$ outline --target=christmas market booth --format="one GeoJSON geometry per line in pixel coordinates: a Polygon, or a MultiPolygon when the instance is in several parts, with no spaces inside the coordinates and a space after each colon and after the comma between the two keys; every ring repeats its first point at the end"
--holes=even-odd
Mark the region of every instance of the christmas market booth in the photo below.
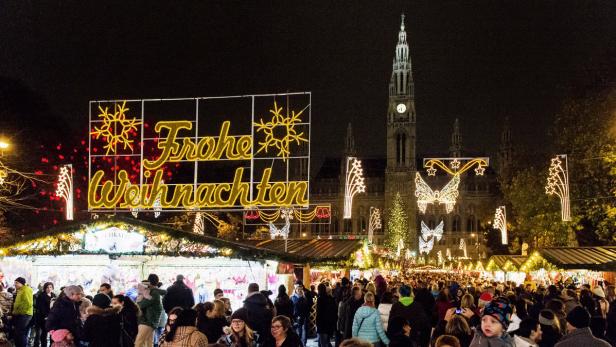
{"type": "Polygon", "coordinates": [[[88,223],[74,222],[44,232],[29,234],[14,242],[0,243],[0,280],[5,283],[21,275],[34,286],[49,281],[57,287],[72,284],[82,285],[87,294],[95,294],[101,283],[110,283],[115,292],[134,293],[137,284],[151,273],[156,273],[165,287],[172,284],[178,274],[184,275],[185,281],[193,290],[196,301],[212,300],[214,288],[221,288],[231,300],[234,307],[240,306],[249,283],[256,282],[263,288],[274,290],[281,284],[289,285],[295,278],[295,268],[314,260],[307,256],[313,254],[307,251],[316,248],[320,258],[315,254],[315,259],[332,260],[327,255],[336,254],[343,256],[346,246],[332,253],[331,245],[321,245],[305,241],[301,242],[289,241],[292,246],[288,252],[271,247],[267,248],[180,230],[166,226],[126,217],[101,217],[88,223]],[[303,242],[310,245],[303,247],[304,251],[299,251],[303,242]]]}
{"type": "Polygon", "coordinates": [[[515,255],[494,255],[489,259],[485,269],[486,275],[489,276],[498,281],[512,281],[518,284],[523,283],[526,277],[526,273],[520,270],[521,266],[525,263],[529,256],[515,255]]]}
{"type": "Polygon", "coordinates": [[[535,280],[553,283],[562,281],[567,282],[596,284],[597,281],[604,280],[614,283],[616,275],[616,246],[599,246],[597,247],[565,247],[543,248],[538,250],[531,254],[528,258],[519,268],[519,270],[528,274],[535,280]]]}

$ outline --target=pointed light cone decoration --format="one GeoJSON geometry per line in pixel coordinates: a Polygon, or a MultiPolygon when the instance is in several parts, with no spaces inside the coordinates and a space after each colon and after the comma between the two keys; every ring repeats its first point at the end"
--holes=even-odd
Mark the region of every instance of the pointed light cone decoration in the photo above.
{"type": "Polygon", "coordinates": [[[68,164],[61,167],[59,176],[58,185],[56,192],[56,195],[64,199],[65,201],[65,212],[66,220],[73,220],[73,185],[72,168],[72,164],[68,164]]]}
{"type": "Polygon", "coordinates": [[[345,193],[344,202],[343,219],[350,219],[352,214],[352,208],[353,198],[356,194],[365,192],[366,187],[364,181],[363,174],[363,170],[361,165],[361,161],[354,157],[347,157],[346,170],[346,174],[345,193]]]}
{"type": "Polygon", "coordinates": [[[545,189],[548,195],[555,195],[560,198],[561,206],[561,217],[562,221],[571,221],[570,208],[569,187],[567,154],[561,154],[552,159],[551,160],[547,182],[545,189]]]}

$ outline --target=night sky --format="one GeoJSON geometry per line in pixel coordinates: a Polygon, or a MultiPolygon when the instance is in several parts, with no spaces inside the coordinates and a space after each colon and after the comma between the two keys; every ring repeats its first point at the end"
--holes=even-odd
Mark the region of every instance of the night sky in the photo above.
{"type": "Polygon", "coordinates": [[[385,152],[385,117],[387,106],[387,89],[402,11],[405,15],[415,82],[419,153],[447,151],[453,120],[460,117],[464,148],[493,155],[505,116],[511,119],[515,144],[521,148],[543,148],[548,127],[564,99],[611,82],[616,66],[616,3],[612,1],[300,1],[181,1],[52,1],[0,1],[0,77],[21,83],[47,101],[54,124],[70,123],[74,132],[84,132],[87,127],[88,101],[113,98],[142,98],[211,96],[312,90],[313,137],[312,150],[317,159],[341,152],[347,122],[353,122],[359,156],[382,156],[385,152]]]}

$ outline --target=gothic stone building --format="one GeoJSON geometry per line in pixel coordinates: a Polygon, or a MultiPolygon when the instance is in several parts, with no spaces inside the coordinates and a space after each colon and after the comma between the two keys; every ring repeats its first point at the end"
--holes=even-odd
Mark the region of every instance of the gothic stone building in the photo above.
{"type": "MultiPolygon", "coordinates": [[[[485,243],[483,235],[492,219],[499,200],[497,173],[490,166],[483,176],[475,176],[472,170],[461,176],[458,199],[452,212],[446,213],[444,205],[429,205],[424,214],[418,211],[415,195],[415,174],[418,170],[426,182],[435,190],[439,190],[452,178],[443,172],[429,178],[423,168],[423,156],[416,156],[416,120],[414,88],[408,42],[403,17],[394,54],[392,73],[389,85],[389,100],[384,119],[387,127],[387,149],[385,158],[362,158],[361,148],[356,148],[350,123],[347,129],[344,152],[337,157],[326,158],[311,182],[311,203],[328,203],[332,205],[331,225],[300,226],[301,233],[307,237],[358,238],[367,237],[371,208],[377,208],[381,210],[382,228],[375,231],[374,240],[376,244],[383,244],[387,230],[387,215],[396,192],[401,195],[408,219],[410,239],[415,241],[410,248],[416,250],[422,221],[432,229],[443,220],[445,233],[441,241],[434,245],[433,255],[440,250],[445,257],[448,248],[452,256],[461,256],[463,252],[459,247],[461,238],[466,243],[468,256],[473,257],[479,254],[485,254],[485,243]],[[352,219],[343,219],[346,158],[353,155],[362,161],[366,192],[355,196],[352,207],[352,219]]],[[[468,157],[485,156],[480,153],[465,153],[462,147],[462,139],[457,119],[453,129],[450,151],[444,155],[431,155],[431,157],[468,157]]],[[[502,136],[498,159],[501,170],[508,170],[511,156],[510,134],[507,125],[502,136]]]]}

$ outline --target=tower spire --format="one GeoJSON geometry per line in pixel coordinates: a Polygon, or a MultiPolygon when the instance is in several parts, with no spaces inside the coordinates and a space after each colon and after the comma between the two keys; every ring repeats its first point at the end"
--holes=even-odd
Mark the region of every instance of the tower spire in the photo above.
{"type": "Polygon", "coordinates": [[[461,157],[462,155],[462,146],[461,142],[462,142],[460,130],[459,125],[459,120],[460,119],[456,118],[454,124],[453,131],[451,139],[450,154],[453,157],[461,157]]]}
{"type": "Polygon", "coordinates": [[[498,173],[501,180],[507,181],[511,173],[512,166],[513,162],[513,147],[511,139],[511,130],[508,115],[505,119],[498,152],[498,173]]]}
{"type": "Polygon", "coordinates": [[[409,46],[407,41],[407,37],[405,29],[405,15],[401,13],[401,19],[400,30],[398,34],[398,40],[393,61],[391,81],[390,82],[390,97],[395,96],[408,96],[413,97],[413,86],[411,70],[411,64],[409,56],[409,46]]]}
{"type": "Polygon", "coordinates": [[[352,131],[352,126],[350,122],[349,121],[347,128],[347,132],[345,140],[345,155],[348,156],[353,156],[356,154],[355,150],[355,146],[354,139],[352,131]]]}

